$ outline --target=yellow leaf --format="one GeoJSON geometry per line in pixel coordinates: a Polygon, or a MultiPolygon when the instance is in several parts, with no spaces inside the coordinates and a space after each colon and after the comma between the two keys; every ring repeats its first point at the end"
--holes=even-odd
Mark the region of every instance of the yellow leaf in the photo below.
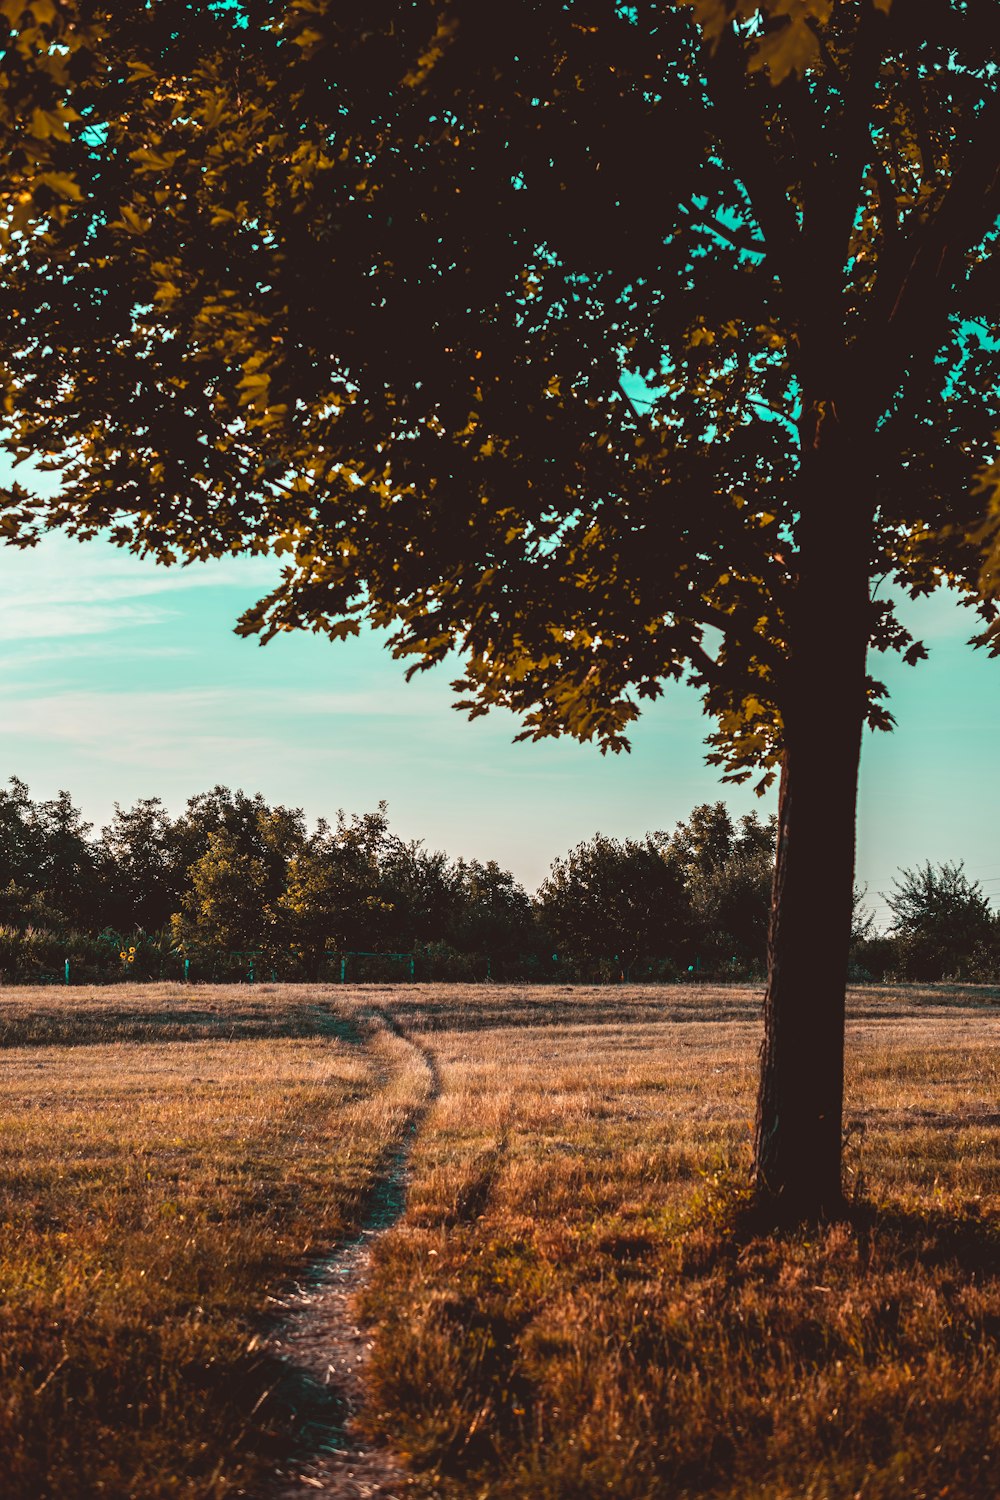
{"type": "Polygon", "coordinates": [[[70,173],[66,172],[44,172],[38,175],[38,182],[45,184],[65,198],[75,201],[82,201],[83,195],[78,185],[70,173]]]}
{"type": "Polygon", "coordinates": [[[213,95],[205,95],[202,113],[202,123],[208,128],[213,128],[225,118],[226,112],[220,99],[213,95]]]}
{"type": "Polygon", "coordinates": [[[419,86],[426,78],[444,54],[445,49],[452,39],[458,25],[457,19],[448,20],[441,16],[438,22],[437,29],[427,49],[421,56],[416,66],[407,73],[402,80],[404,85],[411,88],[419,86]]]}
{"type": "Polygon", "coordinates": [[[767,70],[773,84],[779,84],[791,73],[803,73],[819,61],[819,43],[806,18],[797,17],[788,19],[782,27],[760,39],[748,64],[749,71],[767,70]]]}
{"type": "Polygon", "coordinates": [[[59,132],[57,128],[61,122],[49,112],[36,107],[32,113],[31,122],[29,129],[30,134],[37,139],[44,140],[59,132]],[[52,124],[55,119],[55,126],[52,124]]]}
{"type": "Polygon", "coordinates": [[[145,233],[150,226],[150,220],[143,220],[134,209],[127,205],[122,207],[121,216],[121,221],[130,232],[138,234],[145,233]]]}

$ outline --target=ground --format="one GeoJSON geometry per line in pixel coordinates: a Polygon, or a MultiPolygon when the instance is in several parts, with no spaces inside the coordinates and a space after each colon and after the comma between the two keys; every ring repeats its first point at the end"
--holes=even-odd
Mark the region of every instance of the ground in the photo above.
{"type": "Polygon", "coordinates": [[[1000,993],[966,987],[856,991],[850,1001],[846,1160],[851,1217],[818,1232],[762,1236],[746,1213],[745,1188],[759,1029],[759,992],[732,987],[504,988],[500,986],[138,986],[0,990],[0,1391],[0,1473],[5,1500],[53,1496],[220,1497],[287,1493],[288,1475],[322,1476],[324,1443],[383,1453],[375,1484],[440,1497],[831,1497],[994,1497],[1000,1452],[1000,1102],[1000,993]],[[364,1224],[374,1229],[349,1309],[324,1315],[363,1326],[365,1406],[345,1435],[334,1373],[324,1420],[296,1374],[321,1368],[321,1319],[294,1322],[364,1224]],[[407,1171],[404,1215],[392,1225],[383,1184],[407,1171]]]}

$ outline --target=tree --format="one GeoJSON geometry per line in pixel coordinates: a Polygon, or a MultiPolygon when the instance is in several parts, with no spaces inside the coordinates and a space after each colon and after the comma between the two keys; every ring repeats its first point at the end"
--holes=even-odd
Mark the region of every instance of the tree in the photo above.
{"type": "Polygon", "coordinates": [[[103,922],[119,933],[126,934],[138,929],[155,933],[167,924],[172,914],[178,911],[185,885],[187,870],[180,862],[172,821],[159,798],[143,798],[130,809],[124,809],[116,802],[112,822],[103,828],[96,856],[103,887],[101,903],[103,922]]]}
{"type": "Polygon", "coordinates": [[[16,923],[39,922],[47,926],[92,928],[100,890],[94,851],[87,837],[91,828],[74,805],[69,791],[60,791],[55,798],[34,803],[26,784],[15,777],[9,778],[10,791],[0,790],[0,886],[3,890],[3,920],[16,923]]]}
{"type": "Polygon", "coordinates": [[[734,960],[739,967],[763,970],[767,960],[767,939],[775,845],[775,819],[762,824],[755,814],[746,815],[735,826],[724,802],[696,807],[687,822],[678,825],[667,846],[683,870],[691,904],[693,926],[699,952],[715,965],[734,960]]]}
{"type": "Polygon", "coordinates": [[[487,957],[495,963],[515,962],[534,950],[537,944],[530,898],[511,872],[503,869],[497,861],[459,860],[453,865],[453,894],[444,935],[452,946],[463,953],[487,957]]]}
{"type": "Polygon", "coordinates": [[[640,958],[675,956],[684,948],[691,926],[689,901],[680,864],[668,858],[655,838],[619,841],[599,833],[578,845],[564,858],[555,860],[537,895],[537,912],[563,953],[590,970],[611,963],[623,977],[640,958]]]}
{"type": "Polygon", "coordinates": [[[324,953],[339,951],[370,951],[384,948],[391,908],[384,891],[380,861],[391,839],[385,802],[374,812],[349,819],[340,810],[334,829],[323,820],[288,864],[286,888],[280,899],[291,941],[300,950],[313,974],[319,973],[324,953]]]}
{"type": "Polygon", "coordinates": [[[968,880],[962,864],[943,863],[934,867],[929,861],[915,869],[904,869],[885,898],[894,918],[891,931],[897,940],[902,969],[908,978],[934,980],[968,974],[977,956],[997,942],[997,925],[988,900],[978,883],[968,880]]]}
{"type": "Polygon", "coordinates": [[[453,910],[460,898],[460,879],[445,852],[428,850],[420,840],[407,841],[395,839],[387,844],[381,860],[381,889],[387,912],[386,936],[389,943],[397,951],[408,951],[418,944],[442,939],[446,933],[453,910]]]}
{"type": "Polygon", "coordinates": [[[260,792],[250,796],[241,789],[235,791],[218,784],[209,791],[191,796],[170,830],[173,861],[183,869],[188,869],[207,851],[211,834],[224,831],[233,837],[244,851],[269,858],[276,869],[280,862],[280,849],[286,843],[295,843],[305,835],[302,809],[271,808],[260,792]]]}
{"type": "Polygon", "coordinates": [[[56,501],[12,495],[7,533],[30,541],[32,518],[88,536],[106,525],[119,543],[167,559],[274,547],[288,562],[281,586],[242,620],[244,632],[313,628],[343,637],[367,619],[393,630],[393,649],[415,669],[464,653],[463,701],[474,715],[500,703],[522,714],[528,736],[568,732],[619,750],[642,703],[687,674],[718,721],[710,755],[730,778],[782,773],[754,1173],[759,1197],[779,1217],[839,1209],[845,972],[851,925],[857,773],[862,727],[892,722],[867,662],[871,650],[925,654],[873,588],[876,577],[916,595],[950,583],[979,608],[990,649],[1000,649],[994,595],[1000,587],[1000,477],[985,390],[1000,373],[995,227],[1000,209],[1000,88],[993,61],[999,6],[872,0],[695,0],[694,5],[590,0],[484,7],[469,0],[384,0],[352,10],[321,0],[195,8],[160,0],[85,14],[101,34],[68,89],[80,117],[51,148],[81,201],[22,228],[1,291],[12,452],[46,456],[63,477],[56,501]]]}
{"type": "Polygon", "coordinates": [[[175,940],[189,949],[218,947],[240,952],[257,949],[272,951],[285,940],[282,899],[285,892],[289,862],[300,853],[306,840],[302,809],[270,808],[259,793],[252,797],[217,786],[212,791],[189,799],[185,813],[174,824],[171,835],[188,879],[179,910],[171,917],[175,940]]]}

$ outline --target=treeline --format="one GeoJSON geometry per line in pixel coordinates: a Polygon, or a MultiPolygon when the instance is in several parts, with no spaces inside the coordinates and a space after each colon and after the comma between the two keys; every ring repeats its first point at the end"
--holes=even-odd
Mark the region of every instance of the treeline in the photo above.
{"type": "Polygon", "coordinates": [[[370,813],[307,825],[301,809],[269,805],[264,799],[220,786],[191,798],[176,818],[155,797],[116,809],[111,822],[96,835],[66,791],[49,800],[33,800],[25,783],[14,777],[0,794],[0,971],[8,981],[58,973],[68,956],[75,978],[174,975],[186,957],[194,977],[240,977],[253,959],[258,977],[321,978],[339,975],[341,954],[369,956],[350,959],[352,977],[405,976],[410,966],[369,955],[411,954],[416,977],[551,979],[674,978],[691,971],[743,975],[763,972],[774,828],[751,815],[735,825],[723,804],[698,808],[674,832],[621,841],[599,835],[557,860],[534,899],[498,862],[456,859],[393,833],[384,804],[370,813]]]}
{"type": "MultiPolygon", "coordinates": [[[[534,898],[496,861],[458,860],[392,833],[385,805],[372,812],[308,825],[302,812],[219,786],[191,798],[176,818],[155,797],[121,808],[97,835],[67,793],[36,802],[23,782],[14,777],[0,794],[0,975],[7,982],[61,976],[68,958],[73,979],[174,977],[186,971],[194,978],[275,977],[280,979],[381,978],[584,980],[760,977],[764,974],[775,826],[753,814],[734,821],[722,802],[698,807],[673,830],[624,841],[598,834],[555,861],[534,898]]],[[[856,978],[993,979],[1000,971],[1000,928],[980,890],[954,865],[904,873],[889,900],[896,922],[889,935],[878,934],[859,902],[854,947],[856,978]]]]}

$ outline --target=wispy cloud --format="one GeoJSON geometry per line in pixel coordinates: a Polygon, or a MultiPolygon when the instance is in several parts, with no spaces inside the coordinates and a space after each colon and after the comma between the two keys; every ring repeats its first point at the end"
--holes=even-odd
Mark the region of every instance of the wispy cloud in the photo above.
{"type": "Polygon", "coordinates": [[[244,756],[249,749],[266,747],[284,760],[296,759],[301,748],[311,757],[335,758],[340,752],[356,754],[358,737],[364,737],[366,756],[397,755],[401,734],[413,750],[428,722],[433,729],[439,714],[429,717],[420,694],[391,696],[362,692],[300,692],[290,688],[263,686],[255,690],[235,687],[166,689],[157,691],[119,689],[99,690],[34,691],[13,686],[6,694],[11,726],[20,742],[62,743],[80,752],[120,763],[142,762],[150,766],[174,766],[195,751],[211,759],[230,749],[244,756]]]}
{"type": "Polygon", "coordinates": [[[170,612],[150,606],[136,605],[132,603],[110,604],[56,603],[40,600],[25,603],[2,600],[0,604],[0,641],[28,641],[58,638],[62,640],[81,635],[101,635],[121,630],[130,631],[161,623],[169,617],[170,612]]]}
{"type": "Polygon", "coordinates": [[[228,558],[170,568],[136,557],[99,540],[82,544],[56,534],[29,551],[0,546],[0,641],[26,641],[132,632],[169,621],[183,595],[194,589],[230,588],[249,593],[263,592],[276,580],[276,562],[267,558],[228,558]]]}

